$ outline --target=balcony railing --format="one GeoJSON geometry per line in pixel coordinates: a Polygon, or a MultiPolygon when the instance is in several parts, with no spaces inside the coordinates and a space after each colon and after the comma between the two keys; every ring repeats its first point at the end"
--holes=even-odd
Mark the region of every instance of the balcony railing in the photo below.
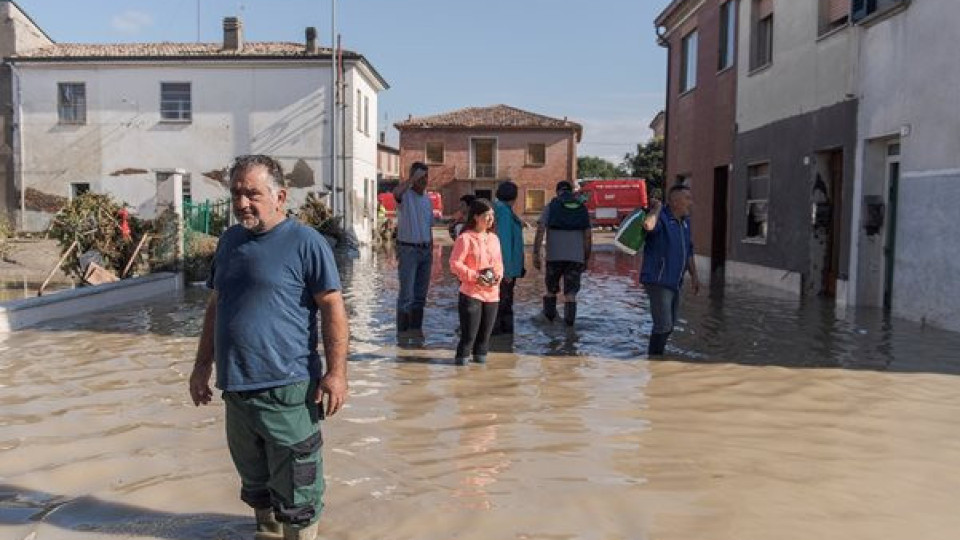
{"type": "Polygon", "coordinates": [[[471,177],[479,179],[491,179],[496,178],[496,169],[495,165],[489,164],[474,164],[471,171],[472,173],[471,177]]]}
{"type": "Polygon", "coordinates": [[[474,164],[469,166],[460,165],[456,167],[455,173],[457,180],[504,180],[512,178],[513,173],[515,173],[514,168],[508,167],[498,167],[488,164],[474,164]]]}

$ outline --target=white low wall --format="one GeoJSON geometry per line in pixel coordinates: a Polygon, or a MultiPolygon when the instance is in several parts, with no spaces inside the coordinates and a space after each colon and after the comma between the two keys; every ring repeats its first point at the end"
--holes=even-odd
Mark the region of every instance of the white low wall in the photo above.
{"type": "Polygon", "coordinates": [[[734,261],[727,260],[725,274],[727,280],[750,282],[769,287],[800,296],[802,290],[800,273],[734,261]]]}
{"type": "Polygon", "coordinates": [[[182,289],[182,275],[175,273],[159,273],[146,276],[122,280],[117,282],[62,291],[52,293],[46,296],[14,300],[0,304],[0,334],[25,328],[53,320],[66,318],[88,313],[103,311],[119,305],[132,303],[156,296],[176,294],[182,289]]]}

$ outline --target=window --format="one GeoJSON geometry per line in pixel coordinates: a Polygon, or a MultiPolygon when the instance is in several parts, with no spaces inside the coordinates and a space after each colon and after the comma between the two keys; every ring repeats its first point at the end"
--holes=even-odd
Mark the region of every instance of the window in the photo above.
{"type": "Polygon", "coordinates": [[[542,189],[527,189],[525,196],[525,212],[541,212],[545,206],[546,198],[546,190],[542,189]]]}
{"type": "Polygon", "coordinates": [[[752,38],[751,70],[759,69],[766,66],[772,62],[773,34],[773,0],[753,0],[753,6],[752,16],[754,20],[752,38]]]}
{"type": "Polygon", "coordinates": [[[527,145],[526,164],[532,166],[543,166],[545,163],[545,143],[531,143],[527,145]]]}
{"type": "Polygon", "coordinates": [[[687,92],[696,86],[697,57],[698,32],[694,30],[682,39],[681,78],[680,87],[681,93],[687,92]]]}
{"type": "Polygon", "coordinates": [[[442,164],[444,161],[444,147],[443,143],[437,142],[428,142],[426,145],[426,164],[442,164]]]}
{"type": "Polygon", "coordinates": [[[71,183],[71,198],[76,198],[90,191],[90,183],[71,183]]]}
{"type": "Polygon", "coordinates": [[[767,238],[768,228],[768,209],[770,186],[770,163],[761,163],[748,166],[747,173],[747,201],[746,205],[747,217],[747,224],[745,240],[754,242],[765,243],[767,238]]]}
{"type": "Polygon", "coordinates": [[[735,59],[736,27],[736,8],[737,0],[729,0],[720,7],[720,24],[719,53],[718,70],[720,71],[732,67],[735,59]]]}
{"type": "Polygon", "coordinates": [[[853,22],[859,22],[872,15],[876,14],[880,14],[902,6],[906,6],[910,0],[852,0],[850,16],[853,22]]]}
{"type": "Polygon", "coordinates": [[[192,121],[191,83],[161,83],[161,91],[160,112],[162,121],[183,122],[188,122],[192,121]]]}
{"type": "Polygon", "coordinates": [[[364,95],[363,102],[363,114],[364,118],[363,123],[364,128],[363,130],[365,134],[369,136],[370,133],[369,128],[369,98],[364,95]]]}
{"type": "Polygon", "coordinates": [[[363,131],[362,124],[362,116],[363,112],[361,107],[362,99],[362,92],[359,90],[357,90],[357,95],[355,103],[356,113],[356,126],[358,131],[363,131]]]}
{"type": "Polygon", "coordinates": [[[819,27],[818,32],[820,36],[838,28],[845,26],[849,21],[850,4],[850,0],[819,0],[819,27]]]}
{"type": "Polygon", "coordinates": [[[60,124],[82,125],[86,123],[86,110],[85,83],[58,83],[58,115],[60,124]]]}

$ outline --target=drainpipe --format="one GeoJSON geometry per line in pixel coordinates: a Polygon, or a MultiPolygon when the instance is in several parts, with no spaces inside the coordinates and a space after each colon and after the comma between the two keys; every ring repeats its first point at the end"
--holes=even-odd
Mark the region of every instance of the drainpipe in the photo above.
{"type": "Polygon", "coordinates": [[[23,160],[22,151],[23,147],[22,118],[22,101],[21,78],[18,68],[12,63],[8,62],[7,64],[10,68],[14,78],[15,89],[13,95],[13,110],[14,114],[13,125],[15,132],[12,142],[13,146],[13,160],[15,179],[20,189],[20,205],[19,228],[21,232],[25,230],[25,178],[23,172],[23,160]]]}
{"type": "Polygon", "coordinates": [[[337,100],[338,85],[337,74],[338,70],[336,44],[336,0],[331,0],[331,50],[330,54],[331,64],[330,93],[330,174],[331,183],[330,204],[334,216],[338,215],[337,194],[337,100]]]}
{"type": "Polygon", "coordinates": [[[667,174],[669,161],[670,121],[671,117],[670,110],[670,85],[672,69],[672,49],[669,41],[665,38],[666,28],[662,26],[656,26],[655,29],[657,36],[657,44],[667,50],[667,73],[665,87],[665,106],[664,111],[665,117],[663,142],[664,168],[663,173],[664,177],[662,186],[665,195],[669,179],[667,174]]]}

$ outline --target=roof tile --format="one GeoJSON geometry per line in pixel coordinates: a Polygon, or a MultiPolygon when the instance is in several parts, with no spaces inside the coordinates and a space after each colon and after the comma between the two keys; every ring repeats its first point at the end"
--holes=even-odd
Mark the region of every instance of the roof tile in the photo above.
{"type": "MultiPolygon", "coordinates": [[[[287,57],[329,57],[331,48],[319,48],[316,54],[307,55],[304,43],[284,42],[246,42],[241,50],[224,50],[221,43],[184,43],[160,42],[151,43],[97,44],[61,43],[20,53],[14,57],[19,59],[92,58],[111,59],[115,58],[184,57],[235,57],[258,56],[287,57]]],[[[343,54],[356,54],[345,50],[343,54]]]]}
{"type": "Polygon", "coordinates": [[[557,119],[501,104],[487,107],[470,107],[436,115],[420,117],[413,117],[395,124],[396,128],[400,130],[407,128],[509,128],[524,129],[528,128],[567,129],[574,129],[579,137],[582,131],[582,125],[563,119],[557,119]]]}

